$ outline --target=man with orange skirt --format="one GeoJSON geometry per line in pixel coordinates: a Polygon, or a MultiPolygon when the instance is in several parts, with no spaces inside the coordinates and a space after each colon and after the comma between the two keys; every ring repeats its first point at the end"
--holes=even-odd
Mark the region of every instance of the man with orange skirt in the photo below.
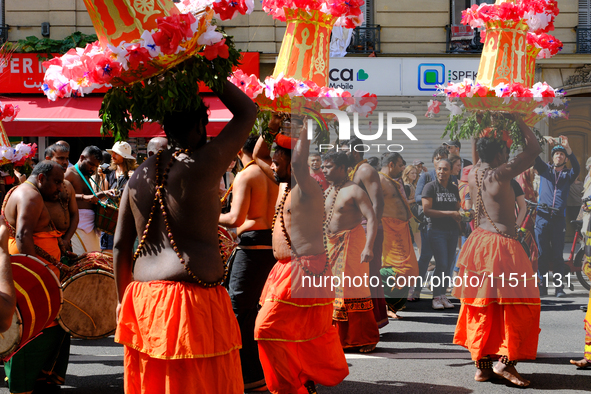
{"type": "Polygon", "coordinates": [[[339,278],[340,282],[336,289],[333,318],[333,323],[338,329],[343,348],[358,348],[362,352],[372,352],[379,341],[379,332],[373,311],[374,306],[371,297],[370,286],[380,286],[380,277],[369,277],[373,245],[377,231],[377,220],[369,198],[365,192],[355,183],[347,179],[347,155],[343,152],[329,152],[323,156],[323,172],[331,185],[325,193],[325,201],[326,229],[328,240],[329,259],[333,267],[333,278],[339,278]],[[361,223],[363,216],[367,219],[367,237],[361,223]]]}
{"type": "Polygon", "coordinates": [[[495,374],[521,387],[528,386],[530,382],[519,374],[515,368],[517,360],[536,359],[539,332],[540,308],[539,290],[536,285],[536,275],[526,254],[515,236],[514,194],[509,181],[529,167],[542,150],[536,137],[520,116],[506,115],[511,119],[517,121],[525,142],[524,151],[508,162],[510,143],[492,132],[477,141],[477,148],[480,159],[470,172],[468,179],[472,200],[476,209],[476,228],[463,247],[458,262],[461,286],[455,287],[452,294],[462,302],[453,342],[469,349],[477,369],[475,380],[486,381],[495,374]],[[498,360],[493,368],[493,358],[498,360]]]}
{"type": "MultiPolygon", "coordinates": [[[[36,165],[30,177],[24,183],[10,191],[5,200],[2,211],[5,222],[9,228],[10,236],[8,245],[10,254],[27,254],[38,257],[47,263],[49,268],[60,278],[59,260],[61,256],[58,240],[63,233],[56,230],[44,201],[57,201],[62,190],[64,177],[64,171],[59,164],[45,160],[36,165]]],[[[11,393],[30,393],[34,390],[38,391],[51,390],[64,383],[69,357],[70,335],[63,330],[55,320],[44,328],[41,334],[21,348],[4,366],[11,393]]]]}
{"type": "Polygon", "coordinates": [[[421,286],[420,282],[416,283],[419,273],[418,264],[412,243],[409,224],[412,215],[401,184],[396,179],[401,176],[405,166],[402,156],[398,153],[391,153],[382,157],[382,167],[379,174],[384,198],[384,211],[382,219],[384,234],[381,275],[389,318],[400,319],[396,312],[403,308],[406,302],[409,287],[421,286]]]}
{"type": "MultiPolygon", "coordinates": [[[[258,342],[260,359],[269,391],[273,393],[316,393],[315,383],[334,387],[349,374],[347,362],[339,342],[337,330],[332,326],[332,308],[334,293],[328,286],[313,287],[312,282],[323,282],[331,274],[323,240],[323,216],[324,202],[321,189],[315,179],[310,176],[307,163],[310,142],[306,137],[306,132],[301,130],[299,142],[277,132],[281,124],[281,118],[275,114],[269,123],[269,130],[276,135],[276,146],[272,161],[269,147],[263,137],[259,138],[254,153],[255,162],[268,176],[280,183],[280,188],[273,225],[273,250],[277,262],[270,273],[261,296],[261,308],[257,316],[255,327],[255,338],[258,342]]],[[[292,118],[292,130],[302,127],[292,118]]]]}
{"type": "Polygon", "coordinates": [[[222,285],[227,273],[220,254],[218,235],[219,208],[220,204],[217,192],[220,179],[248,136],[256,118],[256,108],[250,99],[230,82],[225,82],[223,92],[217,95],[234,115],[214,141],[206,144],[207,108],[203,105],[195,111],[169,113],[164,116],[163,128],[173,148],[161,151],[145,160],[130,179],[122,195],[118,221],[114,239],[114,268],[118,297],[118,322],[115,341],[124,345],[124,384],[126,394],[152,393],[159,394],[244,393],[239,351],[241,344],[240,330],[227,292],[222,285]],[[137,234],[141,238],[134,254],[134,245],[137,234]]]}

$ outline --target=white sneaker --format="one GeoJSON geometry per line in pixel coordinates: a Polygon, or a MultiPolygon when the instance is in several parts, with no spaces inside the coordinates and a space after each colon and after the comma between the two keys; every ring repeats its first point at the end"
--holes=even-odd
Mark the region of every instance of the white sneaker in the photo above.
{"type": "Polygon", "coordinates": [[[442,296],[436,296],[438,297],[434,297],[432,301],[432,308],[436,310],[441,310],[445,309],[445,307],[442,302],[442,296]]]}
{"type": "Polygon", "coordinates": [[[442,294],[441,298],[441,302],[443,305],[445,309],[452,309],[455,307],[444,294],[443,296],[442,294]]]}

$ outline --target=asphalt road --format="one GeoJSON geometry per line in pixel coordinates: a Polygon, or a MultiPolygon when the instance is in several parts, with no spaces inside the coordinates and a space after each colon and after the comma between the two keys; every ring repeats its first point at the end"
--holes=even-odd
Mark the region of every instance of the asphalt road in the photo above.
{"type": "MultiPolygon", "coordinates": [[[[455,310],[437,311],[430,308],[430,295],[424,292],[422,300],[408,305],[400,314],[404,319],[393,321],[381,330],[381,340],[375,352],[368,355],[356,353],[347,353],[350,373],[346,380],[336,387],[319,387],[319,393],[421,393],[510,393],[520,391],[501,380],[480,383],[473,380],[475,369],[468,352],[464,348],[451,344],[459,307],[459,300],[451,300],[456,306],[455,310]]],[[[578,370],[569,364],[569,358],[582,358],[584,339],[583,321],[584,313],[579,309],[588,302],[588,293],[578,284],[574,292],[567,290],[567,298],[560,299],[550,296],[542,299],[541,329],[537,361],[519,363],[518,370],[533,382],[527,392],[579,393],[591,391],[591,370],[578,370]]],[[[66,394],[123,394],[123,349],[110,338],[100,340],[73,340],[66,384],[59,392],[66,394]]],[[[2,387],[0,394],[8,393],[8,389],[2,387]]]]}

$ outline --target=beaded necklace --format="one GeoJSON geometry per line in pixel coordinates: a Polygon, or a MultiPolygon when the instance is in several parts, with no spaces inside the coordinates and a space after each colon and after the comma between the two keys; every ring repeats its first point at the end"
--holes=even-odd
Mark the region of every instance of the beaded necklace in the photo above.
{"type": "MultiPolygon", "coordinates": [[[[291,189],[288,184],[285,189],[279,204],[275,212],[272,224],[272,231],[274,231],[275,223],[278,216],[284,238],[291,252],[296,256],[298,255],[294,250],[288,233],[287,232],[284,219],[284,207],[287,197],[290,193],[291,189]]],[[[324,225],[323,230],[323,242],[325,254],[327,258],[324,268],[322,272],[318,274],[312,272],[306,267],[301,263],[299,259],[296,260],[305,273],[312,276],[320,277],[324,275],[330,266],[328,259],[326,231],[326,227],[324,225]]],[[[323,225],[326,221],[326,217],[324,212],[323,225]]]]}
{"type": "Polygon", "coordinates": [[[478,228],[480,224],[480,214],[481,209],[487,219],[491,224],[498,234],[508,238],[517,240],[518,238],[516,237],[501,231],[495,224],[495,223],[490,217],[484,205],[482,194],[482,187],[484,183],[484,179],[487,171],[492,168],[486,168],[482,170],[483,172],[482,179],[480,178],[479,173],[480,169],[476,170],[477,197],[476,202],[476,216],[475,223],[478,228]]]}
{"type": "MultiPolygon", "coordinates": [[[[162,150],[157,153],[156,162],[156,178],[155,182],[156,186],[155,198],[142,236],[133,257],[134,264],[143,248],[144,248],[151,223],[158,205],[160,206],[161,211],[167,234],[170,244],[189,275],[200,285],[206,287],[214,287],[220,285],[225,282],[228,274],[228,266],[224,262],[224,273],[221,280],[214,282],[206,282],[201,280],[193,273],[180,252],[174,240],[171,228],[168,219],[168,215],[164,198],[165,189],[169,172],[176,158],[183,153],[191,157],[192,153],[190,149],[175,151],[162,176],[160,178],[159,167],[162,150]]],[[[221,252],[221,240],[218,238],[220,245],[220,254],[221,252]]]]}
{"type": "Polygon", "coordinates": [[[324,225],[325,234],[329,234],[330,233],[329,226],[331,222],[334,212],[334,206],[335,206],[338,195],[339,192],[344,185],[345,183],[349,181],[346,177],[339,185],[331,185],[331,186],[325,193],[325,201],[332,191],[332,190],[336,190],[335,195],[330,208],[328,216],[325,218],[324,225]]]}

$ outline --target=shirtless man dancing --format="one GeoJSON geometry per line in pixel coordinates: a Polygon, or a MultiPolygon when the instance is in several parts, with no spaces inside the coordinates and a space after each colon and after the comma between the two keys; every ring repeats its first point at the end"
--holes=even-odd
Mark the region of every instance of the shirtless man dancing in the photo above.
{"type": "Polygon", "coordinates": [[[114,268],[119,300],[116,342],[125,345],[124,374],[125,393],[243,393],[244,389],[239,358],[240,332],[227,291],[221,284],[226,276],[220,253],[217,228],[221,207],[217,191],[220,178],[245,141],[255,121],[256,108],[252,101],[234,85],[226,81],[223,92],[217,95],[234,116],[212,143],[206,143],[207,109],[203,106],[197,111],[168,113],[163,123],[169,142],[181,150],[167,149],[149,158],[134,172],[122,196],[118,223],[114,240],[114,268]],[[133,249],[137,234],[141,239],[135,253],[133,249]]]}
{"type": "MultiPolygon", "coordinates": [[[[369,197],[357,184],[349,180],[347,173],[347,155],[343,152],[329,152],[323,156],[322,170],[331,185],[325,193],[325,211],[329,258],[333,268],[333,276],[338,277],[362,278],[370,276],[369,264],[373,257],[372,250],[378,226],[375,214],[369,197]],[[367,219],[367,237],[361,223],[363,217],[367,219]]],[[[348,284],[344,281],[336,290],[333,317],[333,325],[338,328],[342,348],[358,348],[363,353],[373,351],[379,341],[379,329],[374,317],[370,288],[366,285],[358,286],[348,284]]]]}
{"type": "MultiPolygon", "coordinates": [[[[339,340],[337,331],[331,324],[333,297],[328,298],[325,290],[315,298],[311,290],[303,287],[298,279],[303,277],[331,275],[323,242],[323,214],[324,206],[321,186],[310,176],[307,161],[310,141],[305,137],[307,133],[302,130],[292,158],[291,141],[283,146],[277,146],[271,160],[269,146],[262,137],[258,140],[254,155],[256,162],[265,173],[280,184],[275,223],[273,230],[273,246],[274,256],[278,261],[270,273],[261,296],[262,307],[258,314],[255,329],[255,338],[258,342],[260,358],[268,388],[273,393],[316,393],[315,382],[327,386],[335,386],[348,375],[348,367],[339,340]]],[[[281,123],[281,119],[275,115],[268,126],[276,135],[281,123]]]]}
{"type": "Polygon", "coordinates": [[[458,260],[459,276],[464,278],[461,286],[454,288],[452,295],[461,299],[461,307],[453,342],[469,349],[477,369],[475,380],[486,381],[496,374],[521,387],[528,386],[530,382],[519,374],[515,368],[516,361],[536,358],[539,332],[540,310],[540,299],[531,262],[516,238],[514,207],[515,197],[510,180],[530,167],[542,150],[534,134],[519,115],[511,117],[517,120],[525,142],[524,151],[508,162],[509,150],[506,141],[490,137],[480,138],[476,144],[480,160],[469,173],[468,180],[473,203],[476,208],[476,230],[472,233],[463,247],[458,260]],[[517,276],[517,282],[503,286],[497,281],[479,282],[472,277],[484,278],[497,277],[502,273],[508,277],[517,276]],[[498,358],[498,362],[493,366],[493,360],[498,358]]]}
{"type": "Polygon", "coordinates": [[[242,347],[240,354],[245,390],[261,390],[265,388],[264,374],[259,359],[258,346],[254,338],[254,330],[260,296],[269,273],[275,263],[272,247],[272,223],[275,210],[274,203],[277,199],[278,185],[264,173],[253,160],[253,152],[259,136],[250,135],[238,155],[244,167],[236,176],[232,186],[233,197],[230,212],[220,215],[220,225],[232,228],[238,228],[238,245],[234,254],[229,282],[229,292],[233,308],[240,327],[242,338],[242,347]]]}
{"type": "Polygon", "coordinates": [[[396,313],[405,305],[409,286],[418,285],[410,281],[419,275],[418,265],[411,238],[409,223],[412,217],[411,211],[405,195],[404,188],[398,180],[402,174],[405,167],[403,157],[398,153],[391,153],[382,157],[381,170],[379,174],[384,198],[384,213],[382,219],[384,235],[381,275],[388,309],[388,316],[395,319],[401,318],[396,313]]]}
{"type": "MultiPolygon", "coordinates": [[[[349,179],[361,187],[367,194],[371,201],[378,225],[375,241],[373,245],[373,257],[369,264],[369,272],[371,277],[379,278],[382,264],[382,253],[383,237],[382,218],[384,207],[384,203],[380,180],[377,171],[363,157],[363,152],[358,152],[354,147],[363,143],[361,139],[356,137],[343,143],[340,147],[341,151],[347,151],[348,163],[350,170],[348,174],[349,179]]],[[[388,317],[386,311],[386,305],[382,286],[371,286],[371,292],[372,302],[374,305],[373,313],[379,328],[381,328],[388,324],[388,317]]]]}

